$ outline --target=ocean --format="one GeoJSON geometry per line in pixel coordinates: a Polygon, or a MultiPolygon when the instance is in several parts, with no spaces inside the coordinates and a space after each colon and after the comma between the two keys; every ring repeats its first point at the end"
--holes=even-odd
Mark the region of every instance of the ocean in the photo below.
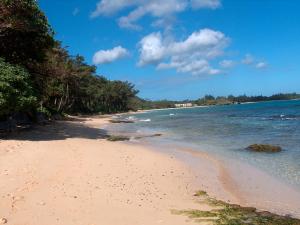
{"type": "Polygon", "coordinates": [[[242,104],[238,105],[214,106],[177,109],[155,110],[142,113],[126,115],[120,116],[124,119],[134,120],[134,123],[126,124],[121,124],[110,126],[109,130],[114,133],[133,136],[145,136],[157,133],[164,134],[160,137],[153,137],[145,138],[153,145],[158,145],[171,144],[175,146],[186,147],[192,148],[193,150],[205,152],[223,160],[237,161],[248,164],[257,168],[286,183],[291,185],[300,191],[300,100],[292,100],[290,101],[274,101],[242,104]],[[278,145],[282,147],[283,151],[279,153],[256,153],[245,150],[246,146],[257,144],[265,144],[278,145]]]}

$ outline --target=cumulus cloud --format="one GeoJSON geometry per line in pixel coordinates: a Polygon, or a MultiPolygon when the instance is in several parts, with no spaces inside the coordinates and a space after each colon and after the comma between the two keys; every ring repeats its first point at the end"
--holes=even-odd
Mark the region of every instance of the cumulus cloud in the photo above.
{"type": "Polygon", "coordinates": [[[267,63],[265,62],[259,62],[254,66],[258,69],[262,69],[267,67],[267,63]]]}
{"type": "Polygon", "coordinates": [[[223,60],[218,64],[223,68],[233,68],[231,67],[235,66],[235,62],[231,60],[223,60]]]}
{"type": "Polygon", "coordinates": [[[211,68],[210,61],[223,54],[223,50],[227,47],[229,40],[223,33],[209,29],[203,29],[193,33],[183,41],[171,41],[168,39],[162,37],[161,33],[153,33],[148,35],[141,40],[139,44],[140,59],[137,65],[142,66],[151,64],[155,65],[157,69],[169,69],[173,68],[182,73],[190,73],[194,75],[209,74],[217,74],[222,72],[218,69],[211,68]]]}
{"type": "Polygon", "coordinates": [[[166,51],[165,47],[162,42],[162,36],[160,32],[156,33],[153,33],[149,35],[144,37],[140,42],[139,44],[140,48],[139,50],[140,54],[140,60],[138,64],[142,66],[149,64],[156,64],[158,63],[165,57],[166,51]]]}
{"type": "Polygon", "coordinates": [[[107,64],[113,62],[117,60],[128,56],[129,54],[128,50],[120,46],[118,46],[114,48],[109,50],[101,50],[95,53],[93,57],[93,62],[95,65],[102,64],[107,64]]]}
{"type": "Polygon", "coordinates": [[[119,26],[125,28],[134,29],[138,29],[140,28],[136,23],[138,20],[147,15],[149,15],[157,19],[154,24],[161,23],[162,19],[167,18],[191,8],[195,9],[208,8],[214,9],[219,7],[221,4],[220,0],[163,0],[165,1],[157,0],[102,0],[98,2],[96,9],[92,12],[91,17],[94,18],[100,16],[111,16],[116,14],[126,9],[130,8],[131,10],[127,16],[121,16],[118,20],[119,26]]]}

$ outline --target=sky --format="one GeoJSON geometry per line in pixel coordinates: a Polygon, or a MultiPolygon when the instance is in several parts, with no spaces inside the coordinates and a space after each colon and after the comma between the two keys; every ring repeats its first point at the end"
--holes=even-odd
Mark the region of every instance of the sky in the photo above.
{"type": "Polygon", "coordinates": [[[296,0],[39,0],[39,4],[47,16],[51,25],[56,33],[56,38],[62,42],[68,49],[71,55],[79,54],[85,57],[87,63],[97,66],[97,74],[102,75],[110,79],[128,81],[134,83],[142,98],[155,100],[164,99],[176,100],[191,99],[196,99],[207,94],[217,96],[246,94],[251,95],[271,95],[277,93],[300,92],[300,1],[296,0]]]}

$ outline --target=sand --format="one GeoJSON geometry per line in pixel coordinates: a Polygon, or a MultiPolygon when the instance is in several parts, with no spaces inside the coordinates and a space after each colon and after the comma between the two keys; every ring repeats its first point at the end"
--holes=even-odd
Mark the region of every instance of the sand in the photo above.
{"type": "Polygon", "coordinates": [[[195,183],[195,175],[187,166],[170,155],[155,152],[140,146],[133,146],[119,142],[109,142],[103,138],[104,131],[98,129],[109,120],[101,117],[72,121],[58,122],[13,136],[7,140],[0,140],[0,218],[7,220],[7,224],[20,225],[141,225],[167,224],[174,225],[194,224],[194,222],[186,217],[172,214],[170,210],[175,209],[189,209],[202,207],[193,196],[198,187],[195,183]]]}
{"type": "Polygon", "coordinates": [[[291,188],[286,186],[254,168],[232,162],[230,168],[223,162],[204,152],[196,152],[191,149],[180,149],[174,145],[158,151],[145,143],[152,141],[146,139],[144,143],[110,142],[105,139],[106,132],[103,128],[108,124],[110,117],[96,118],[75,118],[71,121],[61,121],[16,134],[0,142],[0,224],[17,225],[153,225],[157,224],[174,225],[196,224],[195,221],[183,215],[174,215],[171,210],[186,210],[190,209],[209,210],[208,206],[195,197],[194,193],[199,190],[205,190],[211,196],[221,200],[246,206],[252,206],[280,214],[289,214],[300,217],[300,194],[291,188]]]}

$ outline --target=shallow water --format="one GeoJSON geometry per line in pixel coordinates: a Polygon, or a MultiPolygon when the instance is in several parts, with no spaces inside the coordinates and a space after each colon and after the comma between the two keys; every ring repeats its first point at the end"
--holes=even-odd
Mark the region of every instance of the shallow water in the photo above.
{"type": "Polygon", "coordinates": [[[225,160],[246,162],[291,185],[300,190],[300,100],[294,100],[292,101],[278,101],[255,103],[236,105],[204,107],[181,109],[155,110],[145,113],[122,116],[135,121],[133,124],[127,124],[115,125],[110,128],[113,132],[131,134],[141,133],[142,134],[164,133],[163,137],[159,138],[152,138],[150,142],[165,143],[171,143],[183,147],[191,147],[195,150],[199,150],[207,152],[225,160]],[[262,153],[254,153],[244,150],[247,146],[256,143],[279,145],[283,148],[282,152],[274,154],[262,153]]]}

